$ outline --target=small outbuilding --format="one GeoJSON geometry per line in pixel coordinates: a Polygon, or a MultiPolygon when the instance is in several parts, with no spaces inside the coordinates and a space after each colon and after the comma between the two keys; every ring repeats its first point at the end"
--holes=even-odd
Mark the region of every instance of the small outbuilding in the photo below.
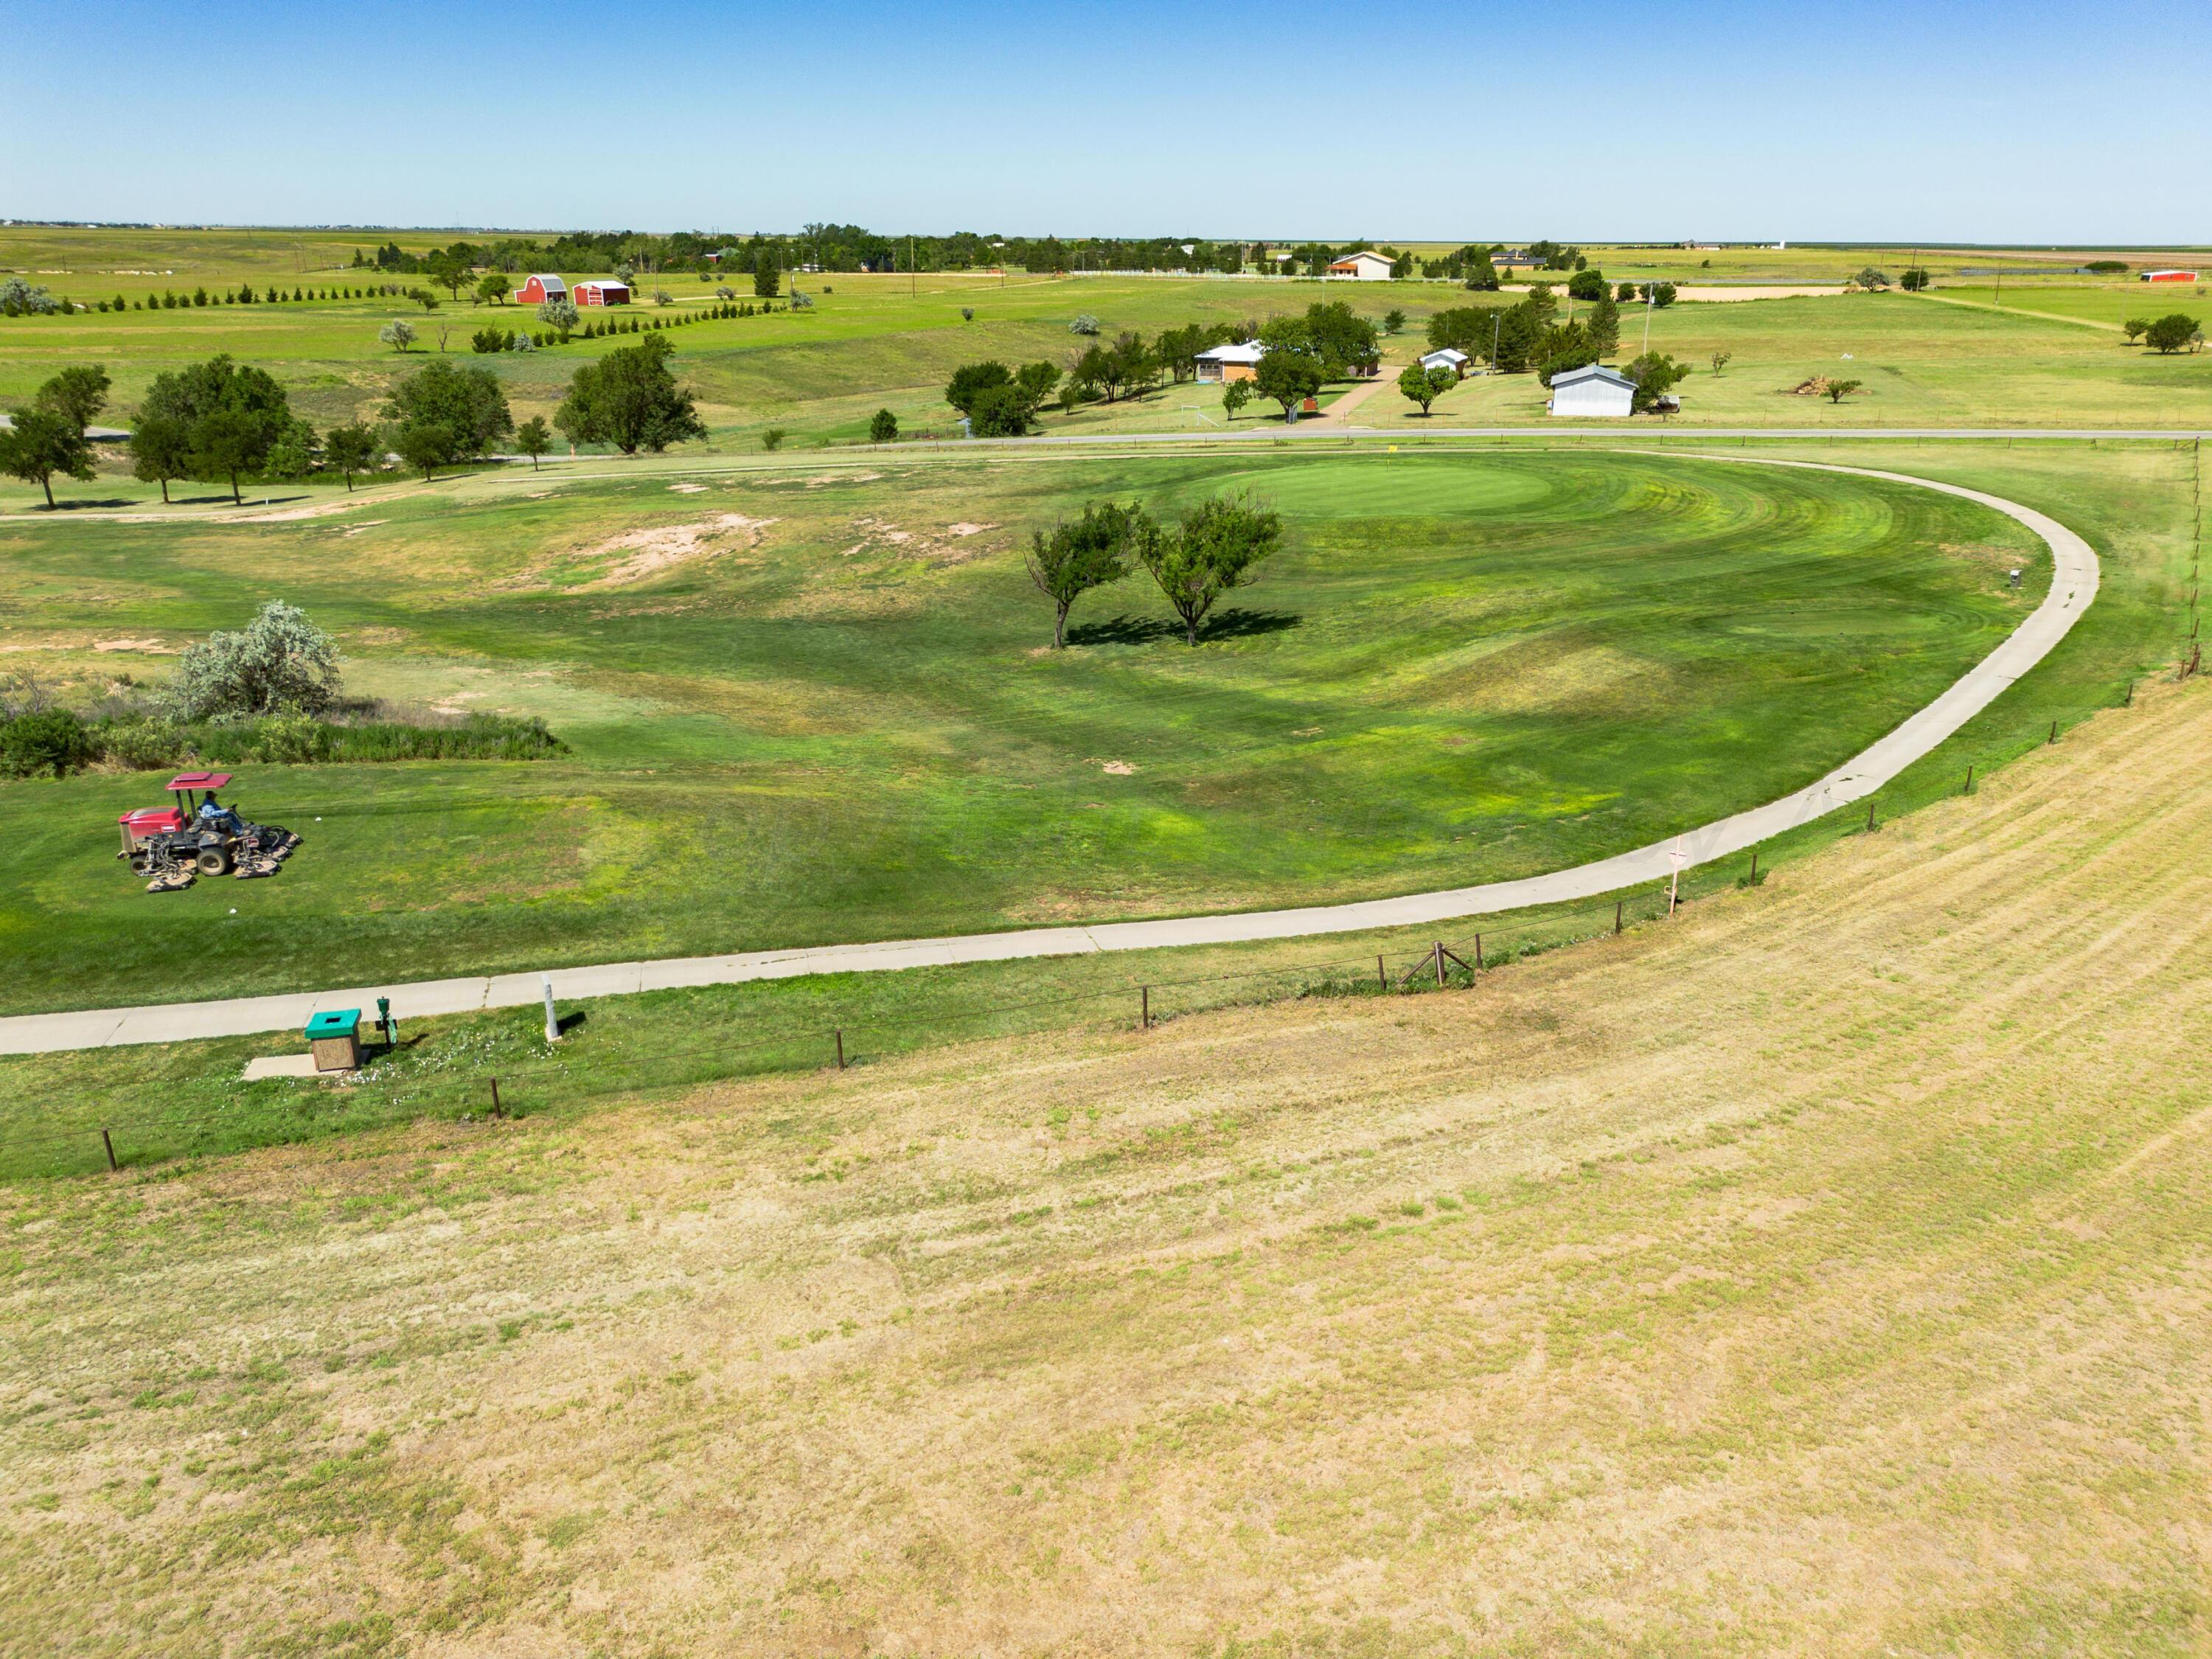
{"type": "Polygon", "coordinates": [[[1349,255],[1332,262],[1327,269],[1331,278],[1364,281],[1391,281],[1394,262],[1388,257],[1372,250],[1366,250],[1349,255]]]}
{"type": "Polygon", "coordinates": [[[2139,276],[2139,280],[2147,283],[2195,283],[2199,273],[2192,270],[2173,269],[2145,270],[2139,276]]]}
{"type": "Polygon", "coordinates": [[[1582,418],[1626,417],[1632,415],[1636,383],[1613,368],[1593,364],[1559,373],[1553,380],[1549,411],[1555,416],[1582,418]]]}
{"type": "Polygon", "coordinates": [[[533,305],[569,297],[563,277],[555,274],[538,273],[528,276],[515,294],[514,303],[533,305]]]}
{"type": "Polygon", "coordinates": [[[1472,360],[1468,355],[1454,348],[1448,347],[1429,352],[1419,358],[1419,365],[1426,370],[1441,367],[1451,369],[1457,377],[1463,380],[1468,373],[1472,360]]]}
{"type": "Polygon", "coordinates": [[[600,306],[626,305],[631,302],[631,291],[628,284],[617,279],[579,282],[574,289],[575,303],[580,307],[600,306]]]}
{"type": "Polygon", "coordinates": [[[1194,355],[1197,380],[1206,383],[1253,380],[1256,376],[1256,367],[1267,348],[1257,340],[1217,346],[1194,355]]]}

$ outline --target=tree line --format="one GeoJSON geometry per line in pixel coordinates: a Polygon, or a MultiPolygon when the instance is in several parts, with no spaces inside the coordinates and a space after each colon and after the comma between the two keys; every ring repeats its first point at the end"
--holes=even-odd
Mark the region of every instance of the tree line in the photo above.
{"type": "MultiPolygon", "coordinates": [[[[433,359],[393,387],[375,422],[356,420],[320,433],[291,410],[285,389],[264,369],[235,362],[228,354],[155,376],[139,407],[127,444],[137,478],[160,485],[165,503],[175,481],[221,482],[240,505],[243,482],[340,476],[350,491],[357,477],[381,472],[393,459],[431,479],[436,470],[487,457],[503,439],[535,463],[552,448],[554,428],[574,444],[606,444],[629,455],[707,435],[690,390],[678,382],[668,365],[674,348],[664,336],[650,333],[577,368],[550,426],[542,416],[515,423],[500,382],[489,368],[433,359]]],[[[96,474],[87,428],[106,405],[111,381],[104,368],[81,366],[64,369],[42,385],[0,436],[0,471],[40,486],[51,508],[56,477],[90,481],[96,474]]]]}
{"type": "MultiPolygon", "coordinates": [[[[1402,327],[1403,313],[1393,312],[1383,325],[1358,315],[1341,301],[1310,304],[1304,313],[1234,323],[1193,324],[1164,331],[1149,339],[1137,331],[1121,331],[1109,341],[1095,338],[1060,366],[1042,360],[1018,368],[994,360],[963,365],[945,386],[945,401],[968,420],[971,434],[981,437],[1024,436],[1046,404],[1055,399],[1068,411],[1085,402],[1113,402],[1146,394],[1165,379],[1180,385],[1196,376],[1200,355],[1217,345],[1255,338],[1266,347],[1252,381],[1231,381],[1224,387],[1224,404],[1231,416],[1255,394],[1279,402],[1286,416],[1329,381],[1375,372],[1381,361],[1381,334],[1394,324],[1402,327]]],[[[1098,336],[1097,319],[1085,315],[1075,319],[1070,331],[1084,336],[1098,336]]]]}

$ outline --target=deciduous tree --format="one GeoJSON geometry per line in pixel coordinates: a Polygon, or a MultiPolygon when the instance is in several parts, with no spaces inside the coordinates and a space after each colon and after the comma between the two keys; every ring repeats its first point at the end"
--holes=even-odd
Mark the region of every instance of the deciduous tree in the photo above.
{"type": "Polygon", "coordinates": [[[332,428],[325,436],[324,453],[326,464],[341,473],[350,493],[355,475],[374,471],[380,448],[376,429],[364,424],[355,422],[332,428]]]}
{"type": "Polygon", "coordinates": [[[496,440],[514,431],[512,417],[498,379],[487,368],[465,368],[435,360],[423,366],[394,388],[384,411],[386,417],[404,425],[427,422],[439,424],[453,434],[455,447],[448,460],[457,461],[488,453],[496,440]]]}
{"type": "Polygon", "coordinates": [[[2176,313],[2161,317],[2149,324],[2143,335],[2144,343],[2160,355],[2168,355],[2201,343],[2201,335],[2197,319],[2186,314],[2176,313]]]}
{"type": "Polygon", "coordinates": [[[168,483],[191,476],[191,434],[189,422],[174,416],[141,414],[129,441],[135,477],[142,481],[159,483],[165,504],[169,503],[168,483]]]}
{"type": "Polygon", "coordinates": [[[94,365],[67,367],[44,382],[34,393],[33,406],[59,415],[70,422],[81,439],[91,422],[105,408],[112,381],[104,368],[94,365]]]}
{"type": "Polygon", "coordinates": [[[88,482],[95,476],[90,449],[85,438],[67,416],[49,409],[34,407],[16,411],[9,428],[0,429],[0,471],[41,487],[49,510],[55,507],[52,480],[58,475],[88,482]]]}
{"type": "Polygon", "coordinates": [[[392,447],[407,465],[422,469],[426,483],[431,481],[436,467],[453,464],[458,458],[456,436],[449,428],[438,422],[422,420],[406,423],[395,429],[392,447]]]}
{"type": "Polygon", "coordinates": [[[1307,352],[1286,347],[1268,349],[1259,359],[1253,384],[1260,394],[1279,403],[1287,423],[1304,400],[1316,396],[1325,382],[1321,363],[1307,352]]]}
{"type": "Polygon", "coordinates": [[[516,427],[514,440],[517,449],[532,460],[533,471],[538,471],[542,456],[552,447],[551,433],[543,416],[533,416],[516,427]]]}
{"type": "Polygon", "coordinates": [[[1418,404],[1424,417],[1430,416],[1431,404],[1458,382],[1455,370],[1442,364],[1429,368],[1415,363],[1406,367],[1397,378],[1396,386],[1401,395],[1418,404]]]}
{"type": "Polygon", "coordinates": [[[411,349],[417,337],[417,332],[413,325],[403,319],[394,319],[381,327],[379,333],[380,341],[403,353],[411,349]]]}
{"type": "Polygon", "coordinates": [[[1026,565],[1033,585],[1055,605],[1054,647],[1064,648],[1066,617],[1073,602],[1091,589],[1122,580],[1129,572],[1135,547],[1154,530],[1140,505],[1107,502],[1087,504],[1075,522],[1058,522],[1050,532],[1036,531],[1026,565]]]}
{"type": "Polygon", "coordinates": [[[1632,361],[1622,372],[1637,386],[1631,402],[1633,413],[1650,413],[1661,398],[1689,374],[1688,367],[1662,353],[1648,351],[1632,361]]]}
{"type": "Polygon", "coordinates": [[[1185,626],[1187,644],[1195,647],[1200,625],[1220,595],[1256,580],[1258,565],[1277,550],[1280,540],[1280,520],[1275,513],[1241,496],[1215,497],[1200,504],[1171,532],[1153,527],[1136,538],[1135,552],[1185,626]]]}
{"type": "Polygon", "coordinates": [[[664,336],[648,335],[635,345],[615,349],[599,362],[580,366],[573,378],[570,391],[556,411],[554,422],[575,442],[610,442],[627,454],[643,447],[658,453],[671,443],[707,436],[705,426],[697,417],[693,393],[678,383],[666,365],[674,350],[664,336]]]}

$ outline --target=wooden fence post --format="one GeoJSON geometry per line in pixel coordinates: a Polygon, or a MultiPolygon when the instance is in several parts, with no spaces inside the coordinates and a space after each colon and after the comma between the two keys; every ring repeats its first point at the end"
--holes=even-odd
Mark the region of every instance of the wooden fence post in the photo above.
{"type": "Polygon", "coordinates": [[[836,1028],[833,1032],[836,1046],[836,1067],[841,1070],[846,1068],[846,1060],[842,1040],[842,1028],[836,1028]]]}
{"type": "Polygon", "coordinates": [[[111,1133],[108,1128],[103,1127],[101,1131],[102,1139],[107,1161],[111,1172],[118,1172],[119,1166],[112,1144],[111,1133]]]}
{"type": "Polygon", "coordinates": [[[2058,722],[2055,718],[2051,723],[2047,744],[2055,744],[2058,731],[2058,722]]]}
{"type": "Polygon", "coordinates": [[[1970,794],[1973,792],[1973,766],[1970,763],[1966,769],[1964,793],[1970,794]]]}
{"type": "Polygon", "coordinates": [[[489,1079],[492,1105],[492,1115],[495,1117],[504,1117],[503,1107],[501,1103],[497,1079],[495,1076],[489,1079]]]}
{"type": "Polygon", "coordinates": [[[1614,934],[1619,935],[1623,932],[1623,908],[1625,901],[1617,901],[1614,934]]]}
{"type": "Polygon", "coordinates": [[[1379,987],[1382,991],[1387,993],[1390,988],[1384,958],[1379,952],[1376,958],[1379,987]]]}
{"type": "Polygon", "coordinates": [[[1871,834],[1876,827],[1875,807],[1874,802],[1869,799],[1866,827],[1866,831],[1871,834]]]}
{"type": "Polygon", "coordinates": [[[1479,972],[1485,969],[1484,951],[1481,934],[1479,931],[1474,937],[1475,969],[1479,972]]]}
{"type": "Polygon", "coordinates": [[[1751,854],[1749,878],[1750,884],[1756,885],[1758,881],[1758,866],[1759,855],[1757,848],[1753,848],[1751,854]]]}
{"type": "Polygon", "coordinates": [[[1149,1030],[1149,985],[1140,988],[1140,1029],[1149,1030]]]}
{"type": "Polygon", "coordinates": [[[1437,941],[1433,946],[1434,966],[1437,984],[1440,989],[1445,986],[1444,952],[1441,941],[1437,941]]]}

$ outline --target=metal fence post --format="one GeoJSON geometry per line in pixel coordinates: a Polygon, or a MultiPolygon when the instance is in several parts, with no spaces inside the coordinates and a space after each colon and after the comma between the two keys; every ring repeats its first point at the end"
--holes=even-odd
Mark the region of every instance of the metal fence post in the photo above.
{"type": "Polygon", "coordinates": [[[101,1131],[102,1139],[107,1161],[111,1172],[119,1171],[119,1166],[112,1144],[111,1133],[108,1128],[103,1127],[101,1131]]]}
{"type": "Polygon", "coordinates": [[[837,1069],[846,1069],[846,1060],[842,1044],[842,1028],[836,1028],[833,1033],[836,1047],[836,1057],[837,1069]]]}
{"type": "Polygon", "coordinates": [[[1149,1018],[1149,985],[1140,988],[1140,1029],[1148,1030],[1150,1022],[1149,1018]]]}

